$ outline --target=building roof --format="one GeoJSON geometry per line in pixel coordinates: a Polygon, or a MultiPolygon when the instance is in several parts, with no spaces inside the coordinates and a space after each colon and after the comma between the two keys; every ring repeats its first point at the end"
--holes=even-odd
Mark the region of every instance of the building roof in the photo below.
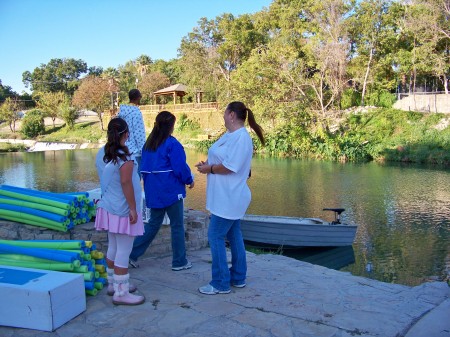
{"type": "Polygon", "coordinates": [[[177,92],[181,92],[185,93],[187,91],[187,87],[185,85],[181,84],[177,84],[161,89],[153,93],[156,94],[160,94],[177,92]]]}

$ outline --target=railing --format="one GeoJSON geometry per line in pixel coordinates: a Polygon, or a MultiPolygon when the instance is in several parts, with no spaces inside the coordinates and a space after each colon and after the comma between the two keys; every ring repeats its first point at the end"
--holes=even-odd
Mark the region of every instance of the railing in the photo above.
{"type": "Polygon", "coordinates": [[[141,111],[156,112],[167,110],[173,112],[185,111],[204,110],[218,110],[218,102],[209,102],[207,103],[195,103],[175,104],[171,103],[171,104],[144,105],[140,106],[141,111]]]}

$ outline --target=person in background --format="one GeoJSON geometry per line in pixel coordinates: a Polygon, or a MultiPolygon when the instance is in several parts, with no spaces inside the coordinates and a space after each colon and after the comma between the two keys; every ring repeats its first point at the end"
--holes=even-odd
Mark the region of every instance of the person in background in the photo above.
{"type": "Polygon", "coordinates": [[[141,172],[143,179],[146,204],[151,211],[150,220],[145,226],[145,235],[136,238],[130,256],[129,266],[138,268],[137,259],[143,255],[159,231],[166,213],[170,221],[171,231],[172,257],[172,271],[178,271],[191,268],[192,264],[186,259],[183,199],[186,197],[186,184],[190,188],[194,188],[194,179],[186,160],[186,155],[183,147],[177,139],[172,136],[176,119],[174,115],[167,111],[162,111],[156,117],[153,129],[147,139],[142,152],[142,163],[141,172]]]}
{"type": "Polygon", "coordinates": [[[138,173],[140,177],[141,151],[146,139],[145,127],[142,114],[139,108],[140,102],[142,97],[140,91],[137,89],[133,89],[129,91],[129,104],[124,104],[120,105],[120,108],[117,116],[125,120],[128,125],[130,131],[130,135],[126,143],[126,147],[127,146],[131,154],[133,154],[138,164],[138,173]]]}
{"type": "Polygon", "coordinates": [[[137,305],[146,301],[144,296],[130,294],[137,289],[129,286],[128,261],[135,237],[143,234],[144,228],[142,217],[142,191],[139,176],[137,172],[137,165],[125,144],[129,136],[128,124],[121,118],[114,118],[108,123],[107,142],[103,148],[99,150],[96,160],[96,165],[100,181],[102,197],[97,205],[95,228],[100,231],[104,230],[108,231],[108,247],[106,256],[108,287],[108,295],[113,295],[113,304],[137,305]]]}
{"type": "Polygon", "coordinates": [[[231,102],[226,108],[223,116],[227,132],[209,148],[207,161],[201,161],[195,165],[199,173],[207,174],[206,208],[211,214],[208,232],[208,237],[212,258],[212,279],[210,283],[198,289],[200,293],[209,295],[220,294],[226,294],[231,292],[230,286],[241,288],[246,287],[246,275],[247,269],[245,248],[240,226],[240,220],[244,215],[251,201],[251,192],[247,184],[247,179],[249,178],[253,148],[252,140],[245,126],[245,122],[247,118],[250,126],[256,133],[260,141],[264,146],[264,138],[262,128],[256,123],[253,113],[241,102],[231,102]],[[225,241],[225,236],[229,242],[231,251],[231,268],[228,268],[225,241]]]}

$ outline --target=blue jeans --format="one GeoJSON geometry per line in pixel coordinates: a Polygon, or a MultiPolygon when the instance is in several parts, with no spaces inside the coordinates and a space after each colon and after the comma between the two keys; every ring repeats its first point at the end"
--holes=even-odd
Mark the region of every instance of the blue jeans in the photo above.
{"type": "Polygon", "coordinates": [[[144,254],[147,249],[157,234],[161,226],[166,212],[170,220],[171,232],[171,241],[173,258],[172,261],[172,267],[180,267],[186,265],[187,263],[185,244],[184,216],[183,199],[181,199],[169,206],[164,208],[151,208],[151,214],[149,222],[145,224],[145,231],[143,235],[135,238],[130,258],[135,261],[144,254]]]}
{"type": "Polygon", "coordinates": [[[225,219],[212,214],[211,217],[208,232],[208,237],[212,258],[212,278],[210,285],[217,289],[222,291],[230,289],[230,284],[240,285],[245,283],[247,270],[246,257],[246,253],[243,239],[240,227],[240,219],[234,220],[225,219]],[[228,268],[225,243],[225,236],[230,243],[231,255],[231,268],[228,268]]]}

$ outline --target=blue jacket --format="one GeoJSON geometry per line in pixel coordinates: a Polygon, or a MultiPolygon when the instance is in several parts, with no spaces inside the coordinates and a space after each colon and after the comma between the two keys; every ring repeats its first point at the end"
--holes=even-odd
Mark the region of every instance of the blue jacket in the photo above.
{"type": "Polygon", "coordinates": [[[193,183],[193,177],[190,169],[186,162],[186,155],[183,147],[179,141],[171,135],[154,151],[145,150],[145,145],[142,151],[141,171],[144,183],[144,188],[147,208],[164,208],[170,206],[180,199],[186,197],[186,185],[193,183]]]}

